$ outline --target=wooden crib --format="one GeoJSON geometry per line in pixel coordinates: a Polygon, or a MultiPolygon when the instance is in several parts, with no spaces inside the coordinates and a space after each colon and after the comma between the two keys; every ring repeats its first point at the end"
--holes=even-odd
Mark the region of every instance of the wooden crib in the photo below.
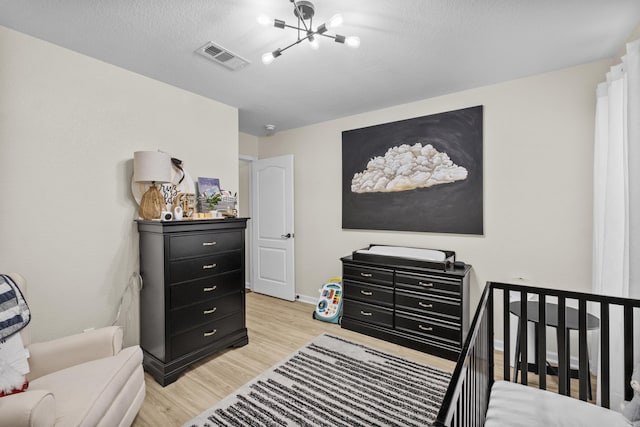
{"type": "Polygon", "coordinates": [[[592,425],[622,425],[627,423],[620,413],[609,409],[611,392],[610,375],[612,363],[623,364],[624,374],[624,398],[629,401],[633,395],[629,382],[634,365],[633,343],[634,329],[634,310],[640,316],[640,300],[610,297],[591,294],[492,282],[488,282],[483,293],[434,426],[463,426],[504,425],[568,425],[561,422],[560,417],[573,417],[580,413],[592,425]],[[589,365],[587,331],[594,327],[592,315],[586,311],[589,306],[589,312],[596,313],[602,351],[600,373],[601,407],[586,402],[592,386],[589,365]],[[554,393],[546,392],[549,364],[547,360],[547,328],[551,324],[556,328],[558,361],[556,370],[558,390],[554,393]],[[509,382],[512,378],[510,363],[514,358],[510,343],[511,319],[510,312],[518,313],[519,355],[519,386],[509,382]],[[496,372],[494,353],[494,316],[501,316],[503,321],[504,352],[502,372],[496,372]],[[611,326],[624,328],[624,352],[615,360],[610,360],[609,351],[611,326]],[[568,327],[576,329],[578,337],[578,372],[570,366],[570,336],[568,327]],[[578,399],[569,398],[571,376],[576,373],[578,378],[578,399]],[[536,360],[527,360],[529,338],[534,338],[536,360]],[[537,373],[539,384],[536,388],[528,386],[528,372],[537,373]],[[534,323],[535,337],[528,337],[528,325],[534,323]],[[531,313],[531,296],[537,297],[536,310],[531,313]],[[621,313],[622,325],[609,323],[621,313]],[[527,399],[524,405],[513,404],[518,399],[527,399]],[[549,423],[548,417],[558,417],[559,422],[549,423]],[[549,307],[557,306],[555,313],[549,311],[549,307]],[[519,302],[512,302],[513,297],[518,295],[519,302]],[[555,407],[564,409],[553,413],[555,407]]]}

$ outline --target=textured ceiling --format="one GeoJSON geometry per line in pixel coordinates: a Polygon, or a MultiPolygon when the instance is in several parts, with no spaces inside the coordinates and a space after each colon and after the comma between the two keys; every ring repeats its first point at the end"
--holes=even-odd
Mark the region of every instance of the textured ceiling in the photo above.
{"type": "Polygon", "coordinates": [[[295,31],[260,26],[256,21],[257,15],[264,14],[293,23],[292,3],[285,0],[0,0],[0,24],[58,45],[238,108],[241,131],[258,136],[266,134],[264,124],[272,124],[280,131],[426,98],[602,59],[615,55],[640,23],[640,0],[315,0],[314,27],[340,11],[345,22],[336,32],[361,37],[360,49],[352,49],[321,37],[319,50],[313,51],[305,42],[290,49],[268,66],[261,63],[262,54],[295,41],[295,31]],[[252,62],[241,71],[231,71],[194,52],[209,40],[252,62]]]}

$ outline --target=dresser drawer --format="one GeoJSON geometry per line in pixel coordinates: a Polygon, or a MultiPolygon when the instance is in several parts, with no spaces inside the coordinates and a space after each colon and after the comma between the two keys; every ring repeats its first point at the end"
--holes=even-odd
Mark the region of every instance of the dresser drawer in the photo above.
{"type": "Polygon", "coordinates": [[[345,279],[349,279],[382,285],[393,286],[393,277],[394,275],[393,270],[380,268],[360,266],[345,265],[343,269],[343,275],[345,279]]]}
{"type": "Polygon", "coordinates": [[[424,293],[420,293],[397,289],[396,292],[396,307],[400,310],[412,311],[418,314],[428,316],[435,315],[445,317],[451,320],[460,323],[461,311],[460,299],[456,298],[448,298],[424,293]]]}
{"type": "Polygon", "coordinates": [[[171,236],[169,243],[169,256],[171,260],[176,259],[189,257],[204,256],[218,252],[238,249],[242,247],[242,232],[238,231],[232,231],[230,232],[211,232],[186,234],[171,236]]]}
{"type": "Polygon", "coordinates": [[[169,290],[170,308],[175,308],[191,304],[195,302],[213,299],[229,293],[239,291],[244,289],[244,277],[242,271],[236,270],[231,272],[225,273],[219,275],[170,286],[169,290]]]}
{"type": "Polygon", "coordinates": [[[451,342],[459,346],[460,344],[460,326],[431,318],[423,317],[415,317],[408,313],[396,311],[395,322],[396,320],[396,329],[424,336],[440,338],[451,342]]]}
{"type": "Polygon", "coordinates": [[[345,280],[344,283],[344,297],[347,298],[364,302],[391,307],[393,306],[393,292],[391,288],[356,282],[345,280]]]}
{"type": "Polygon", "coordinates": [[[219,298],[203,302],[190,306],[171,311],[171,334],[179,333],[198,325],[214,321],[233,313],[241,311],[243,307],[242,293],[238,292],[219,298]]]}
{"type": "Polygon", "coordinates": [[[174,283],[216,275],[229,271],[241,269],[242,260],[240,252],[236,251],[209,256],[170,262],[169,269],[170,282],[174,283]]]}
{"type": "Polygon", "coordinates": [[[343,316],[358,320],[363,322],[375,324],[382,326],[389,327],[393,327],[393,310],[370,304],[345,299],[343,303],[343,316]]]}
{"type": "Polygon", "coordinates": [[[439,295],[460,298],[461,292],[461,283],[457,280],[449,280],[446,278],[436,276],[416,274],[398,271],[396,274],[396,289],[404,289],[427,294],[439,295]]]}
{"type": "Polygon", "coordinates": [[[176,335],[170,339],[172,352],[172,358],[176,358],[214,343],[219,339],[244,327],[244,317],[242,312],[238,312],[229,316],[220,319],[197,327],[187,332],[176,335]]]}

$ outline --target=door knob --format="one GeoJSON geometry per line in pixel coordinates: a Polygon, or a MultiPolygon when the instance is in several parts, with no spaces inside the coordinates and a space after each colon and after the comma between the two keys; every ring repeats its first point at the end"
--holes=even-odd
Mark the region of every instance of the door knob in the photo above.
{"type": "Polygon", "coordinates": [[[289,233],[281,235],[281,238],[286,239],[288,239],[294,236],[293,235],[292,233],[289,233]]]}

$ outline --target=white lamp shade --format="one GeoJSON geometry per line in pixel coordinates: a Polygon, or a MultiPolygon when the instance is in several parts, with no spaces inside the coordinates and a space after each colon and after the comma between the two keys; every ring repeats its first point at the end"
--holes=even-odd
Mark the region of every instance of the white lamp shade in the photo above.
{"type": "Polygon", "coordinates": [[[138,151],[134,153],[134,175],[133,180],[136,182],[171,182],[172,176],[172,172],[171,159],[169,155],[156,151],[138,151]]]}

